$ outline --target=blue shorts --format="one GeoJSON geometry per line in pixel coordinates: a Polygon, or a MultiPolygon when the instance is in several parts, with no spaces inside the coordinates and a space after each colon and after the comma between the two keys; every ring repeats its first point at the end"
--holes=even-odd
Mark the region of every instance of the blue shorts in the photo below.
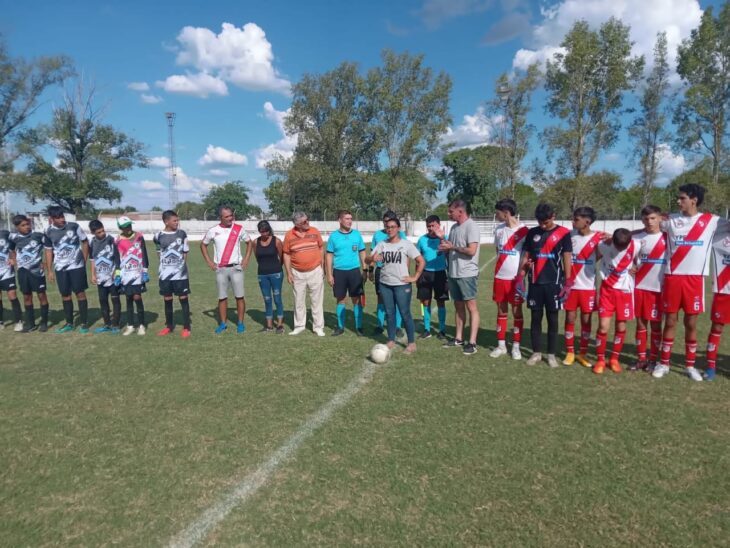
{"type": "Polygon", "coordinates": [[[477,297],[478,276],[472,276],[474,277],[454,278],[449,278],[449,287],[452,301],[464,301],[475,300],[477,297]]]}

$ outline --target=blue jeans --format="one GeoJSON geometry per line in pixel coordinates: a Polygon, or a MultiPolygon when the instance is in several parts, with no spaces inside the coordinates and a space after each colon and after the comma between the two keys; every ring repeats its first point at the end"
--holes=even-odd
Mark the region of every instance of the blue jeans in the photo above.
{"type": "Polygon", "coordinates": [[[394,341],[396,336],[396,305],[401,314],[404,326],[406,330],[408,343],[410,344],[415,342],[415,327],[411,312],[411,303],[412,289],[411,284],[407,284],[395,286],[386,285],[381,283],[380,288],[381,296],[386,310],[388,339],[390,341],[394,341]]]}
{"type": "Polygon", "coordinates": [[[263,297],[265,305],[265,315],[267,320],[273,319],[273,314],[272,295],[273,297],[273,302],[276,306],[277,312],[277,318],[283,318],[283,305],[281,292],[283,281],[283,272],[265,275],[258,275],[259,284],[263,297]]]}

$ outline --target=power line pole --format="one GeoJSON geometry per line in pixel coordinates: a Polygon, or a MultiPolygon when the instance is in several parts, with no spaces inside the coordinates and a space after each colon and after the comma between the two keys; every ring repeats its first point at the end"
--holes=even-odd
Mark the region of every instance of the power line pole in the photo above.
{"type": "Polygon", "coordinates": [[[168,130],[169,167],[169,206],[172,210],[178,202],[178,196],[176,175],[175,151],[173,130],[176,116],[174,112],[167,112],[165,115],[167,120],[168,130]]]}

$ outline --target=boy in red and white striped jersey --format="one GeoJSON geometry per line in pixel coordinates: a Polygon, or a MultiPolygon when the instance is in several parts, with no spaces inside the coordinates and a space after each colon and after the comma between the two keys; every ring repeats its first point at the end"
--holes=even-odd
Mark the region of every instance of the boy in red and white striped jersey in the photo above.
{"type": "Polygon", "coordinates": [[[573,229],[570,234],[573,248],[573,260],[572,275],[574,284],[569,296],[563,305],[566,311],[565,326],[566,354],[563,365],[571,365],[576,361],[586,367],[592,367],[586,356],[592,329],[592,314],[596,309],[596,264],[598,256],[598,247],[601,241],[606,237],[605,233],[592,231],[591,226],[596,218],[595,211],[589,207],[579,207],[573,213],[573,229]],[[574,340],[575,324],[579,307],[581,311],[581,331],[579,353],[576,358],[574,340]]]}
{"type": "Polygon", "coordinates": [[[603,243],[599,244],[599,255],[601,260],[600,275],[602,282],[600,287],[599,306],[599,326],[597,334],[597,361],[593,368],[593,373],[602,374],[606,366],[605,356],[607,343],[607,337],[612,317],[616,318],[613,348],[608,364],[610,369],[616,373],[620,373],[622,369],[618,359],[624,343],[626,330],[626,322],[634,318],[633,301],[634,281],[630,273],[638,247],[631,234],[627,229],[620,228],[614,231],[610,244],[603,243]]]}
{"type": "Polygon", "coordinates": [[[510,199],[502,199],[495,204],[495,217],[501,223],[495,228],[494,239],[497,254],[493,287],[493,300],[497,305],[498,310],[497,319],[497,334],[498,346],[490,353],[490,357],[496,358],[507,354],[506,339],[509,307],[511,304],[514,324],[511,356],[518,361],[522,357],[520,347],[523,320],[522,305],[524,298],[516,292],[516,279],[520,264],[520,256],[528,229],[525,225],[519,222],[515,215],[517,207],[515,201],[510,199]]]}
{"type": "Polygon", "coordinates": [[[712,253],[714,261],[713,284],[713,299],[711,313],[712,326],[708,337],[707,352],[707,366],[704,377],[708,381],[715,380],[716,362],[723,326],[730,323],[730,223],[721,222],[714,236],[712,246],[712,253]]]}
{"type": "Polygon", "coordinates": [[[661,292],[666,262],[666,234],[661,231],[661,209],[653,205],[647,205],[640,211],[644,230],[632,236],[638,245],[634,270],[634,302],[636,321],[636,341],[638,360],[630,369],[635,370],[653,370],[657,360],[662,336],[662,318],[660,308],[661,292]],[[651,326],[651,343],[647,361],[647,326],[651,326]]]}
{"type": "Polygon", "coordinates": [[[704,200],[705,189],[696,183],[679,186],[677,200],[681,213],[671,215],[661,224],[661,228],[667,235],[667,262],[661,300],[662,311],[665,315],[665,319],[660,356],[660,362],[655,368],[652,374],[654,378],[661,378],[669,372],[670,357],[680,310],[684,310],[685,344],[685,363],[687,375],[694,381],[702,381],[702,376],[695,366],[697,343],[697,319],[704,311],[704,277],[708,271],[712,239],[720,221],[718,216],[707,213],[700,213],[698,209],[704,200]]]}

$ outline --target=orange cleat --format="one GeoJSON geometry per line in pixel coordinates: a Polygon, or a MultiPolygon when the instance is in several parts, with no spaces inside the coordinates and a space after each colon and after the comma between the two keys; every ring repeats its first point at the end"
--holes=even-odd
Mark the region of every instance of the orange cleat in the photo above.
{"type": "Polygon", "coordinates": [[[562,363],[567,366],[568,366],[572,365],[575,361],[575,355],[573,352],[570,352],[566,353],[566,356],[562,363]]]}
{"type": "Polygon", "coordinates": [[[181,337],[183,338],[187,338],[191,336],[191,331],[188,329],[183,329],[181,333],[181,337]]]}
{"type": "Polygon", "coordinates": [[[576,361],[581,365],[584,367],[591,368],[591,364],[584,354],[580,354],[576,356],[576,361]]]}
{"type": "Polygon", "coordinates": [[[592,369],[593,373],[598,374],[598,375],[603,374],[606,364],[604,360],[599,359],[592,369]]]}
{"type": "Polygon", "coordinates": [[[161,336],[160,337],[169,335],[172,331],[173,330],[168,327],[165,327],[157,333],[157,336],[161,336]]]}
{"type": "Polygon", "coordinates": [[[609,368],[615,373],[621,373],[623,369],[618,360],[610,360],[609,364],[609,368]]]}

